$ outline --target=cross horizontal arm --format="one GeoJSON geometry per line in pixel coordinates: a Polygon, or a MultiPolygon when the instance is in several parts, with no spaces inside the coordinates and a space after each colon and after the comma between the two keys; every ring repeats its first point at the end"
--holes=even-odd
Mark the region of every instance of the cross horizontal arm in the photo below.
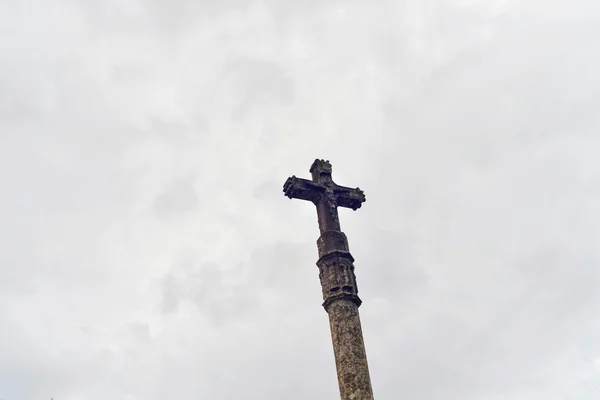
{"type": "Polygon", "coordinates": [[[366,198],[363,191],[358,188],[350,188],[342,186],[335,185],[333,191],[336,198],[337,204],[340,207],[350,208],[356,210],[361,207],[362,203],[366,201],[366,198]]]}
{"type": "Polygon", "coordinates": [[[317,203],[325,190],[324,187],[316,183],[306,179],[299,178],[292,176],[286,180],[283,190],[286,197],[305,200],[317,203]]]}

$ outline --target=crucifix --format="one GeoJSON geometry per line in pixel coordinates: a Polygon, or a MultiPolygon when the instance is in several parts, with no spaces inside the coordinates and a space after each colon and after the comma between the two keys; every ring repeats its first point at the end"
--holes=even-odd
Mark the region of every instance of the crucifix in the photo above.
{"type": "Polygon", "coordinates": [[[332,181],[332,167],[329,161],[316,159],[310,169],[312,180],[303,179],[293,176],[287,179],[283,188],[286,197],[311,201],[316,206],[320,233],[317,243],[319,258],[317,262],[324,301],[323,306],[328,314],[329,318],[341,400],[373,400],[373,396],[364,343],[358,309],[361,304],[354,271],[353,258],[350,253],[346,235],[341,231],[337,207],[344,207],[356,210],[366,201],[363,191],[338,185],[332,181]]]}

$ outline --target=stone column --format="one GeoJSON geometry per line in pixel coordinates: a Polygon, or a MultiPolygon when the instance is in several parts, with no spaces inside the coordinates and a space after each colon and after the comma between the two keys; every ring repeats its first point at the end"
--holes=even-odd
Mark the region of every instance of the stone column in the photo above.
{"type": "Polygon", "coordinates": [[[312,202],[316,207],[321,235],[318,240],[319,258],[317,262],[319,269],[324,301],[323,305],[329,316],[339,387],[342,400],[373,400],[371,385],[358,309],[361,303],[358,293],[354,271],[353,260],[348,248],[347,238],[341,230],[337,208],[342,207],[357,210],[366,200],[364,192],[358,188],[353,188],[337,185],[332,178],[332,167],[329,161],[316,159],[310,169],[312,180],[303,179],[293,176],[287,179],[283,188],[284,194],[288,197],[312,202]]]}
{"type": "Polygon", "coordinates": [[[358,308],[361,303],[358,293],[353,264],[354,260],[349,251],[347,239],[344,233],[339,231],[324,231],[317,242],[320,257],[317,263],[320,271],[319,275],[322,287],[324,301],[323,305],[329,316],[330,325],[340,392],[341,400],[373,400],[373,396],[364,342],[358,308]]]}

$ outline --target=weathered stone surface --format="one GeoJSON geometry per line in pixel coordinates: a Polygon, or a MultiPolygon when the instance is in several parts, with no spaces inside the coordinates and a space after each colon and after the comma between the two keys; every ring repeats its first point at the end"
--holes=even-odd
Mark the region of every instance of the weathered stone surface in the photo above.
{"type": "Polygon", "coordinates": [[[342,400],[372,400],[373,396],[361,326],[358,309],[358,305],[351,301],[342,298],[331,303],[327,308],[329,316],[332,339],[334,346],[334,350],[339,387],[342,400]]]}
{"type": "Polygon", "coordinates": [[[349,252],[349,247],[348,242],[346,236],[343,232],[335,231],[329,231],[322,234],[317,241],[317,245],[320,258],[332,252],[338,251],[342,251],[349,252]]]}
{"type": "Polygon", "coordinates": [[[358,299],[358,290],[351,255],[348,253],[332,253],[319,259],[317,263],[320,271],[319,276],[321,282],[323,294],[323,301],[329,302],[338,295],[343,294],[355,296],[355,303],[360,304],[360,299],[358,299]]]}
{"type": "Polygon", "coordinates": [[[358,309],[361,303],[354,271],[353,258],[350,253],[346,235],[341,232],[337,207],[345,207],[357,210],[366,199],[363,191],[357,188],[353,189],[335,184],[332,179],[332,167],[329,161],[315,160],[310,169],[312,181],[291,176],[285,183],[283,190],[287,197],[311,201],[316,207],[321,235],[317,242],[319,253],[318,266],[323,295],[323,305],[329,316],[341,400],[373,400],[373,396],[358,309]]]}

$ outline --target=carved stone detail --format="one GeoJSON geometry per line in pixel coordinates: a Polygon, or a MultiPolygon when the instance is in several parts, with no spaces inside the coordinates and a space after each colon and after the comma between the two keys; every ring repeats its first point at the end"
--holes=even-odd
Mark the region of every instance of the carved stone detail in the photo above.
{"type": "Polygon", "coordinates": [[[323,300],[327,301],[339,295],[347,295],[354,296],[359,303],[358,296],[358,290],[354,270],[353,259],[349,253],[337,252],[320,258],[317,264],[320,271],[319,276],[321,283],[323,296],[323,300]]]}
{"type": "Polygon", "coordinates": [[[346,235],[342,232],[336,231],[327,231],[322,234],[317,241],[319,256],[322,257],[331,252],[338,251],[349,252],[349,248],[347,239],[346,235]]]}
{"type": "Polygon", "coordinates": [[[336,197],[334,194],[333,190],[330,186],[326,186],[326,188],[323,196],[323,200],[327,204],[327,208],[334,222],[339,222],[338,214],[337,209],[338,205],[336,197]]]}
{"type": "Polygon", "coordinates": [[[353,188],[337,185],[332,179],[332,167],[329,161],[321,160],[315,160],[310,169],[312,176],[312,180],[303,179],[293,176],[287,179],[283,187],[284,194],[291,199],[294,198],[310,201],[319,207],[321,211],[318,211],[319,224],[321,233],[330,230],[339,231],[339,220],[337,208],[340,207],[350,208],[356,211],[366,200],[364,192],[358,188],[353,188]]]}
{"type": "Polygon", "coordinates": [[[327,174],[331,175],[332,173],[332,166],[329,160],[317,159],[316,159],[311,166],[309,170],[309,171],[313,176],[314,177],[314,174],[327,174]]]}

